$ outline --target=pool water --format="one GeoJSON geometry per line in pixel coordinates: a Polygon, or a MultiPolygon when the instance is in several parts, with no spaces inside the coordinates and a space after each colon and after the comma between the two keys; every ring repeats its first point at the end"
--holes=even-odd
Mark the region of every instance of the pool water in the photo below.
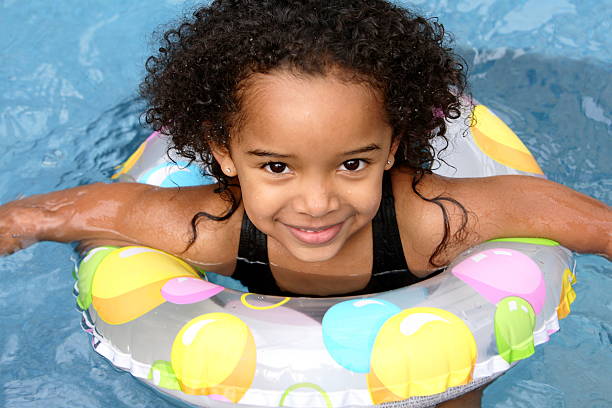
{"type": "MultiPolygon", "coordinates": [[[[150,33],[193,7],[195,1],[84,1],[4,0],[0,2],[0,152],[0,203],[24,196],[108,179],[115,164],[121,162],[149,132],[139,124],[140,104],[135,97],[146,57],[153,46],[150,33]]],[[[428,16],[437,16],[455,36],[457,48],[469,63],[473,95],[500,115],[526,143],[550,178],[611,204],[612,200],[612,48],[612,2],[608,0],[422,0],[409,3],[428,16]]],[[[170,407],[178,403],[166,401],[126,373],[119,372],[92,350],[82,329],[72,293],[75,253],[70,245],[42,243],[0,261],[0,407],[170,407]]],[[[603,257],[577,256],[578,296],[569,318],[561,321],[561,331],[529,358],[491,385],[485,392],[483,407],[611,407],[610,370],[612,366],[612,267],[603,257]]]]}

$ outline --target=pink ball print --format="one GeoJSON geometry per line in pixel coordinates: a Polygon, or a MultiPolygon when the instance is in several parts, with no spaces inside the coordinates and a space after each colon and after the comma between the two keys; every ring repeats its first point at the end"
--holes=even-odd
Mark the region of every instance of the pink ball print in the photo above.
{"type": "Polygon", "coordinates": [[[541,270],[531,258],[520,252],[505,248],[497,248],[487,250],[474,254],[454,267],[452,273],[471,287],[490,302],[496,304],[505,297],[514,296],[521,297],[530,303],[537,315],[544,305],[546,293],[545,284],[541,270]]]}
{"type": "Polygon", "coordinates": [[[187,304],[196,303],[214,296],[224,290],[223,287],[197,278],[185,277],[180,277],[169,280],[160,291],[166,301],[176,304],[187,304]]]}

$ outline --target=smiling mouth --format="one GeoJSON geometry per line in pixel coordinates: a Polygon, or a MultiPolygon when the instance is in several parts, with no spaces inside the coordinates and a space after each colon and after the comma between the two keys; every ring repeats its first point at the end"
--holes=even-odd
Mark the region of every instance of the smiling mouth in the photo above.
{"type": "Polygon", "coordinates": [[[345,221],[329,226],[316,228],[308,227],[299,227],[285,224],[285,225],[296,239],[304,243],[314,245],[318,245],[327,243],[335,238],[340,231],[345,221]]]}

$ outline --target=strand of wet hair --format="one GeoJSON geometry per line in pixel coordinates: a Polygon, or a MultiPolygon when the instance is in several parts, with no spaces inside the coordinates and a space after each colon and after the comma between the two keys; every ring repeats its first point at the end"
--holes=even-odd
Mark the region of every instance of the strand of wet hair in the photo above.
{"type": "Polygon", "coordinates": [[[437,197],[431,198],[426,197],[417,190],[417,186],[424,177],[425,172],[419,171],[412,181],[411,186],[413,191],[418,197],[427,202],[433,203],[439,207],[442,213],[444,225],[444,234],[442,239],[430,257],[428,261],[431,265],[439,268],[445,266],[444,263],[438,263],[435,259],[447,248],[451,237],[450,230],[451,230],[448,212],[443,203],[444,202],[448,202],[460,208],[462,213],[462,221],[460,226],[454,236],[460,238],[463,233],[464,235],[468,220],[468,213],[464,206],[457,200],[451,197],[438,195],[437,197]]]}

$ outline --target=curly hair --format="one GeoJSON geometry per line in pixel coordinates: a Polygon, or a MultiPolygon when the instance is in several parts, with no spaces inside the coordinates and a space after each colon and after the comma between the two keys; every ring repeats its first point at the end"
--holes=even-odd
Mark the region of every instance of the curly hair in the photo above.
{"type": "Polygon", "coordinates": [[[220,184],[216,191],[232,203],[230,210],[222,216],[200,213],[191,221],[195,235],[197,218],[202,215],[219,220],[228,219],[239,205],[228,187],[234,181],[225,175],[211,153],[210,144],[229,146],[230,129],[238,125],[242,108],[241,91],[252,75],[286,69],[308,75],[325,75],[333,69],[348,73],[344,80],[364,83],[382,94],[387,119],[399,144],[395,159],[396,165],[412,169],[415,173],[413,189],[421,198],[437,204],[443,212],[446,227],[444,238],[430,259],[431,263],[447,244],[449,232],[448,215],[441,201],[449,201],[464,208],[450,197],[425,198],[416,189],[424,174],[430,172],[436,155],[431,143],[435,137],[445,137],[447,119],[458,119],[461,114],[461,97],[467,87],[464,61],[449,48],[450,39],[436,19],[428,19],[384,0],[215,0],[208,6],[204,6],[163,34],[162,44],[157,55],[149,57],[146,63],[147,76],[140,87],[140,94],[150,103],[144,118],[153,128],[171,136],[173,147],[179,155],[202,163],[220,184]]]}

